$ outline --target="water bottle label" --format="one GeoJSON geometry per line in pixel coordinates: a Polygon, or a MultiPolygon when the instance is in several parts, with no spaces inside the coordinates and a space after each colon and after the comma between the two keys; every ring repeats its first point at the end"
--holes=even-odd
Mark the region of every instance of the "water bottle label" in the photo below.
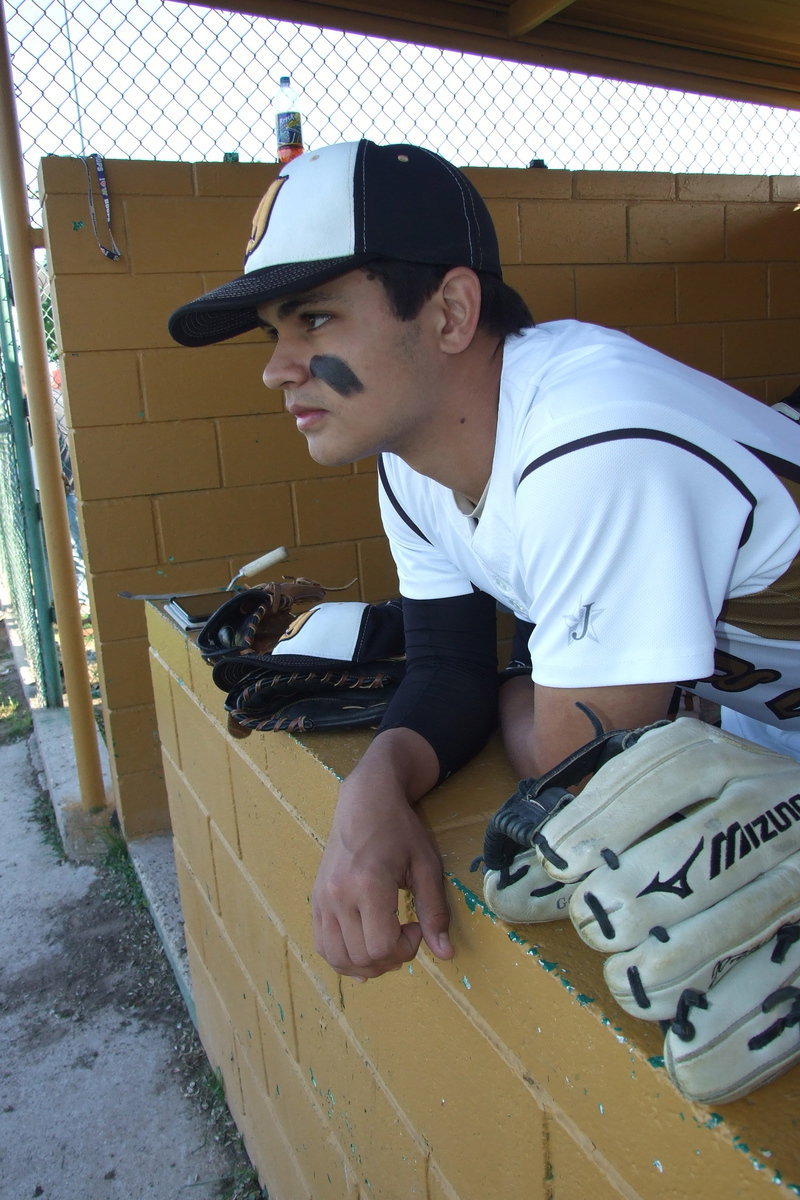
{"type": "Polygon", "coordinates": [[[302,146],[301,119],[299,111],[276,113],[276,133],[278,146],[302,146]]]}

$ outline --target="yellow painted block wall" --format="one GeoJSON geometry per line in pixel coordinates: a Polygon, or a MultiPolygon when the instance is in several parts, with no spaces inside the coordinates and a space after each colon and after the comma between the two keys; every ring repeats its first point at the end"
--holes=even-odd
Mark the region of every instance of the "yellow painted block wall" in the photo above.
{"type": "Polygon", "coordinates": [[[442,852],[452,913],[453,961],[438,964],[425,950],[403,970],[361,985],[338,976],[314,953],[309,897],[330,822],[339,780],[362,754],[370,734],[258,734],[233,740],[223,725],[222,699],[195,647],[154,605],[148,608],[151,657],[198,1025],[210,1061],[222,1071],[229,1105],[272,1200],[681,1200],[689,1196],[767,1200],[800,1193],[800,1148],[796,1135],[800,1069],[719,1112],[682,1100],[665,1075],[659,1027],[627,1017],[612,1001],[602,980],[601,957],[581,944],[568,922],[512,929],[484,908],[469,862],[480,852],[485,821],[516,784],[497,744],[427,798],[420,808],[442,852]]]}
{"type": "MultiPolygon", "coordinates": [[[[169,821],[148,668],[143,604],[119,599],[118,592],[185,590],[226,584],[240,564],[281,543],[292,552],[284,570],[335,585],[359,579],[341,598],[381,599],[395,592],[395,578],[378,520],[373,461],[339,469],[313,465],[280,400],[260,383],[266,350],[256,334],[203,350],[185,350],[170,341],[165,322],[173,308],[239,273],[252,212],[276,167],[256,164],[106,162],[114,236],[123,256],[116,264],[103,256],[92,233],[83,164],[77,159],[47,158],[41,165],[41,188],[64,386],[117,805],[128,837],[167,828],[169,821]]],[[[800,179],[527,170],[477,169],[468,171],[496,218],[507,279],[526,296],[538,321],[571,316],[615,326],[764,400],[776,400],[800,383],[800,296],[796,284],[800,245],[800,217],[791,210],[800,197],[800,179]]],[[[103,240],[103,207],[95,203],[103,240]]]]}

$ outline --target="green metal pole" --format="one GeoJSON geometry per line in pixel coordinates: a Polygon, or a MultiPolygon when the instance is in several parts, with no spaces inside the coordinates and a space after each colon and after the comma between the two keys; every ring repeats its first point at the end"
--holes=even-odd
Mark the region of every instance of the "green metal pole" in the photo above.
{"type": "Polygon", "coordinates": [[[45,556],[36,490],[31,461],[23,395],[10,304],[10,283],[7,276],[5,248],[2,227],[0,223],[0,259],[2,263],[2,279],[0,283],[0,354],[4,363],[10,413],[10,420],[20,485],[22,514],[31,573],[42,663],[42,685],[45,704],[49,707],[63,707],[63,696],[54,629],[54,616],[49,575],[45,556]]]}

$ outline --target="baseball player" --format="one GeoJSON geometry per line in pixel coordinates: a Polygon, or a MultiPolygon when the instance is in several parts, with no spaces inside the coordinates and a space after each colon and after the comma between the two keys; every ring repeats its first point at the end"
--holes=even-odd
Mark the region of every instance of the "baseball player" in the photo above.
{"type": "MultiPolygon", "coordinates": [[[[428,150],[360,141],[305,154],[283,168],[257,210],[243,276],[180,308],[170,319],[171,335],[184,345],[205,345],[260,327],[271,345],[263,381],[285,393],[287,407],[316,462],[336,466],[378,454],[381,511],[403,594],[407,673],[363,759],[344,782],[312,901],[318,950],[337,971],[363,981],[397,968],[415,956],[422,939],[442,959],[453,954],[440,861],[413,805],[478,751],[500,718],[508,756],[521,780],[542,779],[592,739],[610,730],[659,729],[678,685],[722,705],[724,728],[745,739],[759,763],[800,759],[800,425],[781,413],[618,332],[567,319],[536,326],[522,299],[502,282],[496,235],[486,207],[466,176],[428,150]],[[519,619],[513,670],[497,673],[495,619],[499,605],[519,619]],[[398,889],[413,892],[419,923],[401,923],[397,914],[398,889]]],[[[549,824],[524,863],[554,871],[549,824]]],[[[715,729],[702,761],[740,743],[715,729]]],[[[506,919],[539,919],[526,898],[506,919]]],[[[510,891],[511,870],[507,855],[499,882],[510,891]]],[[[571,799],[592,769],[566,786],[571,799]]]]}

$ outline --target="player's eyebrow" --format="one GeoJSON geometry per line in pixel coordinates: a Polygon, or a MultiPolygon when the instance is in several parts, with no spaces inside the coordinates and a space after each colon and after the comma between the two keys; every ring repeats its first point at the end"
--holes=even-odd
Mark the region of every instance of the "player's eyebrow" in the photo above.
{"type": "MultiPolygon", "coordinates": [[[[310,291],[286,299],[279,304],[275,315],[277,319],[285,319],[293,314],[298,309],[309,304],[328,303],[337,299],[336,294],[324,291],[310,291]]],[[[259,323],[263,325],[270,324],[262,319],[259,323]]]]}

